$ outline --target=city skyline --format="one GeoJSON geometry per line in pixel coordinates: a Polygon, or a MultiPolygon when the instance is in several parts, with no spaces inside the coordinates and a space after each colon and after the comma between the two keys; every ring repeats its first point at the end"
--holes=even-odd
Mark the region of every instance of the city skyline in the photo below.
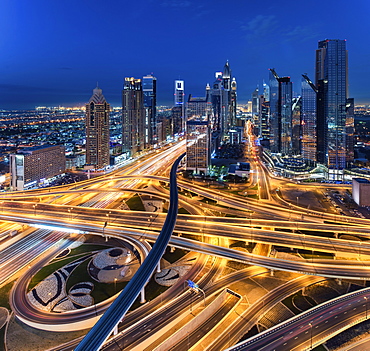
{"type": "Polygon", "coordinates": [[[21,0],[13,2],[6,0],[3,9],[3,20],[0,27],[5,36],[1,39],[2,55],[0,63],[2,79],[0,83],[1,96],[0,108],[33,108],[38,105],[84,105],[89,99],[89,92],[99,82],[112,106],[120,106],[124,77],[153,74],[157,78],[158,104],[173,105],[173,84],[176,79],[185,80],[185,94],[201,96],[207,83],[213,83],[215,71],[221,71],[227,59],[238,82],[238,102],[245,102],[251,99],[251,95],[257,85],[261,87],[263,80],[268,81],[268,69],[273,67],[283,76],[291,76],[295,93],[300,93],[301,74],[306,73],[312,77],[314,73],[314,52],[318,41],[326,39],[346,39],[350,54],[349,67],[349,95],[354,97],[356,103],[370,103],[370,89],[366,84],[370,69],[367,64],[370,51],[363,42],[362,35],[368,31],[369,25],[366,17],[370,4],[363,0],[355,0],[349,7],[345,1],[327,1],[320,4],[320,12],[314,3],[301,6],[294,1],[288,0],[282,6],[266,0],[263,7],[256,3],[213,1],[196,2],[189,0],[160,1],[142,0],[133,4],[112,1],[104,16],[101,16],[101,5],[96,0],[89,3],[65,1],[48,2],[41,0],[30,3],[21,0]]]}

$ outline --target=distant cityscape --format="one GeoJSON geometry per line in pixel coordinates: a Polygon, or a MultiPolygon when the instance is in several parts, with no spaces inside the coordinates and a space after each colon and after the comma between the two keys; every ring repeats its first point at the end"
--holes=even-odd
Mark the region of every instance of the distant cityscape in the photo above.
{"type": "Polygon", "coordinates": [[[316,54],[315,83],[306,74],[302,74],[301,95],[294,97],[291,77],[279,77],[277,69],[270,68],[269,81],[251,92],[250,101],[245,105],[237,105],[237,80],[232,74],[229,62],[224,65],[223,71],[215,72],[215,83],[205,85],[205,95],[197,98],[190,93],[185,94],[185,81],[174,80],[174,106],[157,106],[157,79],[151,74],[138,79],[129,77],[124,79],[122,94],[122,107],[111,108],[100,87],[96,87],[90,100],[84,108],[50,107],[37,107],[32,111],[1,111],[0,121],[2,189],[20,190],[48,184],[48,179],[54,179],[68,170],[106,170],[163,144],[186,136],[187,142],[186,172],[195,176],[207,176],[216,174],[211,164],[221,147],[242,143],[246,128],[252,128],[265,163],[277,174],[304,180],[349,181],[353,175],[366,175],[369,158],[367,127],[370,106],[356,106],[355,101],[347,96],[348,86],[348,70],[346,40],[320,40],[316,54]],[[49,145],[59,145],[61,152],[58,166],[49,171],[44,166],[41,174],[27,174],[26,153],[31,154],[33,148],[47,152],[49,145]],[[20,169],[21,158],[26,164],[20,169]]]}
{"type": "Polygon", "coordinates": [[[0,329],[7,325],[0,339],[8,350],[73,350],[77,351],[120,350],[232,351],[289,350],[344,350],[347,344],[370,345],[368,308],[370,272],[368,264],[370,257],[370,105],[359,105],[348,93],[348,54],[345,39],[319,40],[315,54],[315,73],[313,77],[304,72],[296,87],[289,76],[279,76],[279,67],[265,68],[270,75],[251,91],[246,103],[239,103],[237,72],[232,72],[232,62],[226,60],[210,81],[202,83],[205,92],[199,97],[187,90],[187,81],[173,79],[173,103],[168,106],[158,105],[157,92],[160,81],[152,74],[122,77],[121,106],[112,106],[99,83],[86,89],[91,95],[83,107],[38,106],[31,110],[0,110],[0,329]]]}

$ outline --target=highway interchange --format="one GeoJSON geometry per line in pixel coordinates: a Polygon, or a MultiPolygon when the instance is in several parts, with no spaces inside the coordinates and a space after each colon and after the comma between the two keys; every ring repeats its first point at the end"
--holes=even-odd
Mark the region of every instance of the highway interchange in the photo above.
{"type": "MultiPolygon", "coordinates": [[[[163,310],[172,315],[165,315],[165,321],[174,320],[188,309],[189,294],[201,301],[202,296],[184,288],[182,281],[186,278],[199,279],[199,284],[209,298],[231,284],[256,274],[269,275],[276,271],[288,271],[304,275],[270,292],[258,302],[248,307],[242,317],[236,319],[227,332],[227,337],[221,333],[218,338],[209,344],[209,350],[222,350],[236,343],[264,314],[256,311],[267,311],[279,301],[309,285],[327,278],[369,280],[370,270],[366,262],[370,253],[370,246],[367,241],[370,231],[367,219],[343,216],[310,208],[303,208],[281,198],[269,183],[279,181],[272,178],[255,156],[250,187],[258,187],[260,200],[237,196],[221,190],[179,179],[179,206],[186,209],[189,215],[179,213],[169,245],[198,252],[199,257],[195,266],[180,282],[160,296],[161,303],[150,301],[127,315],[119,327],[119,334],[114,338],[108,339],[103,349],[141,349],[143,340],[155,340],[165,327],[163,310]],[[276,246],[330,253],[339,257],[335,260],[305,259],[291,260],[274,257],[270,249],[276,246]],[[215,281],[227,259],[252,265],[248,271],[233,274],[215,281]],[[252,253],[228,248],[228,240],[240,240],[260,246],[262,250],[252,253]],[[237,214],[238,218],[216,216],[224,211],[230,216],[237,214]],[[211,265],[212,269],[202,273],[207,265],[211,265]],[[251,320],[246,326],[245,320],[251,320]],[[154,318],[149,323],[147,318],[154,318]],[[190,191],[194,198],[189,197],[190,191]]],[[[140,246],[143,241],[155,242],[164,224],[166,214],[115,209],[116,204],[136,193],[168,201],[169,195],[167,186],[169,170],[173,161],[184,151],[184,142],[151,154],[140,160],[107,175],[69,186],[18,193],[2,194],[0,218],[32,227],[36,225],[60,227],[61,231],[42,228],[20,233],[9,247],[1,251],[0,263],[4,268],[0,283],[11,280],[18,271],[24,269],[13,290],[12,305],[18,317],[32,325],[78,325],[82,319],[97,320],[97,311],[92,319],[88,309],[57,316],[35,310],[25,299],[25,290],[30,277],[60,251],[83,233],[123,238],[136,242],[145,258],[145,249],[140,246]],[[15,268],[7,254],[7,250],[18,252],[24,261],[15,268]],[[28,257],[38,258],[39,263],[28,269],[32,260],[28,257]],[[66,227],[75,234],[64,232],[66,227]]],[[[314,307],[307,318],[293,317],[293,321],[273,331],[259,334],[255,339],[257,349],[276,350],[297,349],[309,349],[357,322],[367,319],[367,299],[370,294],[365,288],[361,295],[344,297],[345,302],[339,299],[326,306],[314,307]]],[[[177,349],[197,348],[197,341],[188,335],[177,349]]],[[[104,313],[111,301],[99,305],[98,314],[104,313]]],[[[253,350],[250,344],[229,349],[253,350]]],[[[75,349],[78,340],[63,349],[75,349]]]]}

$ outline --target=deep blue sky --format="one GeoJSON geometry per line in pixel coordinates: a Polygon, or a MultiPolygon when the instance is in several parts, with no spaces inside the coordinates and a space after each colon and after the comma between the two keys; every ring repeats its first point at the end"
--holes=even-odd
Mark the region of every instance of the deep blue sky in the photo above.
{"type": "Polygon", "coordinates": [[[370,102],[370,0],[261,0],[99,0],[2,0],[0,10],[0,108],[32,108],[38,105],[59,105],[69,106],[86,103],[98,81],[107,100],[114,106],[119,106],[123,80],[127,75],[139,78],[152,72],[158,79],[158,103],[172,104],[174,80],[180,78],[185,80],[185,93],[202,96],[206,83],[213,83],[215,71],[222,71],[225,60],[229,60],[232,71],[238,82],[238,100],[245,103],[256,86],[268,78],[268,68],[274,67],[280,76],[290,75],[294,83],[294,91],[300,92],[300,73],[308,73],[313,80],[314,66],[314,56],[318,41],[325,39],[347,39],[347,48],[349,52],[349,72],[350,96],[355,98],[355,103],[370,102]]]}

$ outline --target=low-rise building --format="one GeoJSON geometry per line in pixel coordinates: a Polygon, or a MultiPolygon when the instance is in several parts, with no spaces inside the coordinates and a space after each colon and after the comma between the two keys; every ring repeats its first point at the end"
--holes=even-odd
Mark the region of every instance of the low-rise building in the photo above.
{"type": "Polygon", "coordinates": [[[38,186],[45,182],[49,178],[59,175],[65,172],[66,166],[65,147],[60,145],[45,145],[33,147],[25,148],[15,154],[10,154],[10,160],[11,186],[12,190],[23,190],[38,186]]]}
{"type": "Polygon", "coordinates": [[[368,179],[362,178],[353,178],[352,181],[352,196],[354,201],[360,206],[370,206],[370,182],[368,179]]]}

